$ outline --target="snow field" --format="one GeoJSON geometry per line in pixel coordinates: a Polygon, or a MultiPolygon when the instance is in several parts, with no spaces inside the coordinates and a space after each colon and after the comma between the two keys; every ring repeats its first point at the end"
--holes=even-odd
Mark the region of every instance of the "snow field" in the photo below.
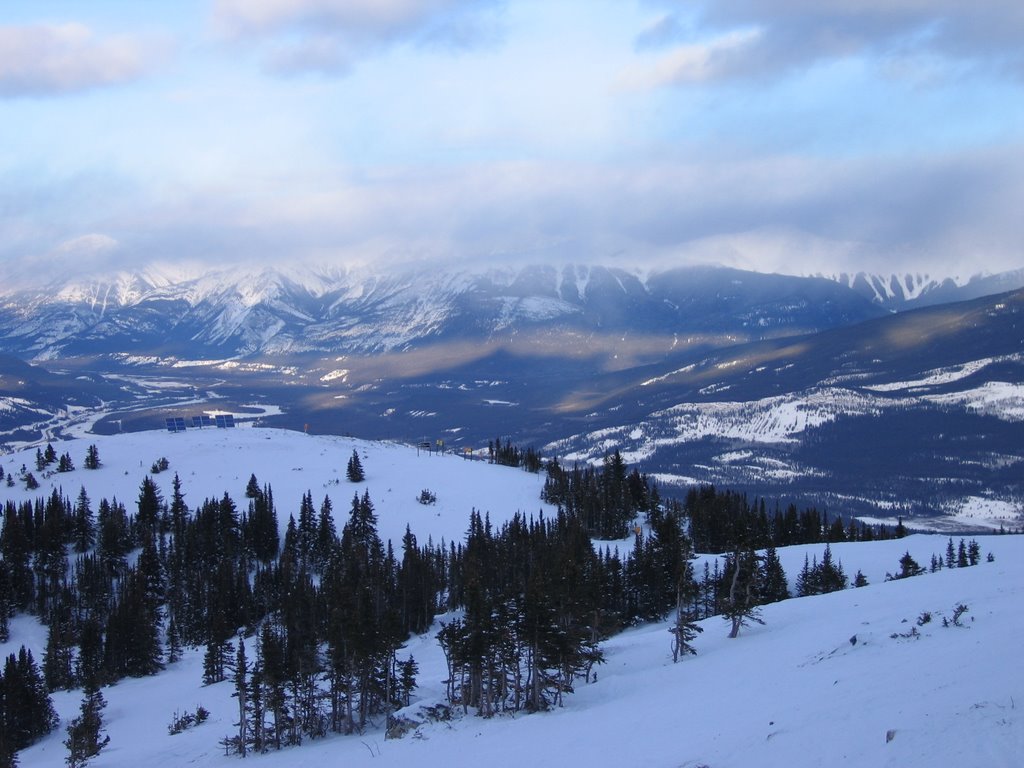
{"type": "MultiPolygon", "coordinates": [[[[763,608],[764,626],[752,625],[731,641],[722,618],[705,620],[696,655],[672,665],[667,621],[631,629],[603,643],[607,663],[597,668],[597,682],[579,683],[563,708],[544,714],[425,723],[402,740],[385,740],[381,726],[356,736],[336,736],[250,759],[267,768],[325,765],[373,766],[530,765],[767,767],[778,766],[1017,766],[1024,751],[1024,670],[1018,650],[1024,627],[1024,536],[978,537],[983,559],[977,567],[947,570],[895,582],[883,582],[906,550],[923,566],[946,551],[946,536],[915,535],[902,540],[831,545],[833,555],[850,577],[860,568],[871,585],[827,595],[786,601],[763,608]],[[961,627],[941,626],[960,602],[970,607],[961,627]],[[917,626],[923,612],[931,612],[931,621],[917,626]]],[[[317,504],[329,492],[340,528],[353,493],[367,488],[376,506],[382,536],[397,543],[409,519],[419,540],[461,539],[472,507],[489,512],[493,523],[539,509],[540,476],[456,458],[420,455],[408,447],[258,429],[240,429],[93,437],[53,445],[59,454],[69,451],[80,468],[87,445],[97,443],[103,468],[48,477],[35,492],[0,487],[4,496],[15,499],[48,493],[56,481],[73,500],[83,482],[93,502],[115,495],[131,508],[151,462],[166,455],[171,469],[155,477],[166,498],[174,472],[180,473],[190,507],[228,491],[241,507],[250,472],[273,487],[282,527],[308,488],[317,504]],[[355,487],[344,479],[344,466],[353,449],[359,450],[368,481],[355,487]],[[425,486],[438,494],[438,505],[426,508],[413,500],[425,486]]],[[[124,766],[238,765],[238,757],[226,757],[218,742],[232,731],[237,707],[229,683],[202,687],[200,648],[155,677],[124,681],[104,690],[109,747],[89,764],[97,768],[124,766]],[[193,711],[200,704],[212,712],[209,721],[173,737],[166,730],[175,712],[193,711]]],[[[405,715],[423,720],[422,708],[443,702],[445,665],[433,631],[411,639],[398,658],[414,655],[420,666],[419,686],[405,715]]],[[[81,692],[61,692],[53,697],[63,725],[43,741],[18,755],[23,768],[64,765],[64,727],[77,713],[81,692]]],[[[24,642],[40,661],[46,631],[29,617],[12,620],[11,641],[0,648],[5,656],[24,642]]],[[[824,544],[780,549],[791,588],[807,554],[820,560],[824,544]]],[[[4,469],[34,462],[34,449],[1,459],[4,469]]]]}

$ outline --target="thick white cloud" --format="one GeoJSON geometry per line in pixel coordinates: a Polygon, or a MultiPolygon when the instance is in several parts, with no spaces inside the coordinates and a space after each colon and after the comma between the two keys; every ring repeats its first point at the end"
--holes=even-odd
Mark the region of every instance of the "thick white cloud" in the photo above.
{"type": "Polygon", "coordinates": [[[216,0],[213,15],[215,26],[225,37],[236,40],[253,40],[264,47],[267,69],[283,74],[294,74],[306,71],[328,74],[347,74],[356,60],[400,41],[409,40],[425,45],[438,45],[462,48],[493,39],[492,26],[484,15],[499,4],[493,0],[216,0]]]}
{"type": "Polygon", "coordinates": [[[649,45],[653,40],[664,48],[671,40],[667,32],[675,30],[674,42],[681,47],[665,56],[657,66],[663,73],[676,57],[692,58],[703,50],[708,61],[697,70],[690,64],[676,68],[676,78],[662,77],[661,82],[719,81],[736,78],[765,78],[823,61],[857,55],[897,59],[926,55],[961,64],[987,66],[1024,77],[1024,53],[1019,42],[1024,39],[1024,4],[1015,0],[772,0],[669,0],[657,4],[673,10],[638,36],[638,45],[649,45]],[[754,29],[758,35],[746,38],[747,45],[720,45],[739,31],[748,34],[754,29]],[[690,20],[686,25],[678,21],[681,16],[690,20]]]}
{"type": "Polygon", "coordinates": [[[68,93],[127,82],[138,78],[153,66],[154,58],[163,56],[162,46],[126,37],[98,38],[88,26],[76,23],[17,26],[0,26],[0,96],[33,96],[68,93]]]}

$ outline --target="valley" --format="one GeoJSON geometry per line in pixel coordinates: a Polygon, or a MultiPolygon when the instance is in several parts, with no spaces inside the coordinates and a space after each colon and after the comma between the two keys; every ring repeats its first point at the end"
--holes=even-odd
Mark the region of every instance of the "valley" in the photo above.
{"type": "Polygon", "coordinates": [[[9,357],[0,424],[8,447],[61,435],[66,424],[86,420],[99,435],[160,428],[165,418],[220,409],[267,427],[415,443],[440,441],[453,450],[479,451],[498,437],[567,461],[595,462],[614,449],[678,494],[692,484],[712,484],[784,502],[813,503],[835,515],[893,521],[900,516],[919,529],[997,528],[1024,515],[1022,427],[1024,410],[1024,297],[1014,292],[898,312],[882,311],[843,283],[699,268],[639,276],[609,269],[575,268],[433,275],[429,283],[343,274],[317,279],[264,272],[233,282],[217,274],[178,282],[139,277],[111,287],[55,291],[61,301],[29,302],[12,325],[13,298],[0,329],[0,342],[23,355],[36,351],[32,367],[9,357]],[[269,312],[291,320],[271,323],[258,348],[246,347],[255,321],[269,312]],[[28,306],[36,307],[32,327],[60,326],[63,334],[25,332],[28,306]],[[1003,510],[988,522],[961,512],[975,507],[1003,510]],[[87,328],[57,322],[66,313],[92,317],[87,328]],[[196,331],[199,316],[210,318],[206,330],[196,331]]]}

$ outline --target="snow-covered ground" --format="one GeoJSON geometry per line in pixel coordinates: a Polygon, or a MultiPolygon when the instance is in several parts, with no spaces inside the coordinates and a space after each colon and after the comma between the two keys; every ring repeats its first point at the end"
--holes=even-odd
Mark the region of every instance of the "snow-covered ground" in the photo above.
{"type": "Polygon", "coordinates": [[[20,481],[12,488],[0,483],[0,499],[21,500],[47,496],[57,487],[73,501],[84,486],[94,506],[102,498],[116,498],[133,510],[142,481],[158,458],[168,458],[169,469],[152,477],[166,500],[170,497],[174,475],[178,473],[187,502],[193,509],[209,498],[220,499],[226,491],[244,510],[244,490],[253,473],[261,485],[271,485],[283,532],[290,513],[297,516],[303,494],[310,491],[317,506],[329,495],[340,530],[347,517],[353,496],[368,491],[375,507],[381,537],[398,545],[408,523],[420,541],[461,540],[468,526],[471,509],[490,514],[492,522],[498,525],[518,511],[535,515],[542,509],[551,514],[555,508],[539,501],[544,477],[471,460],[452,453],[440,454],[404,445],[332,436],[313,436],[293,431],[247,427],[220,429],[210,427],[178,433],[157,431],[109,436],[83,434],[77,439],[52,443],[57,454],[69,453],[77,469],[71,473],[35,472],[35,446],[0,457],[4,474],[18,474],[22,465],[34,474],[41,488],[29,492],[20,481]],[[366,473],[365,483],[353,484],[346,480],[346,464],[356,449],[366,473]],[[97,471],[83,468],[88,445],[96,445],[102,465],[97,471]],[[427,507],[416,500],[424,488],[436,494],[437,503],[427,507]]]}
{"type": "MultiPolygon", "coordinates": [[[[423,725],[402,740],[386,740],[380,727],[356,736],[332,737],[250,760],[268,768],[326,765],[372,766],[537,765],[736,767],[769,766],[1018,766],[1024,750],[1024,666],[1019,661],[1024,622],[1024,536],[979,536],[983,561],[974,568],[946,570],[892,583],[883,580],[907,550],[924,566],[946,550],[946,537],[918,535],[897,541],[833,545],[832,553],[851,577],[859,568],[871,585],[823,596],[791,600],[764,608],[765,626],[753,626],[729,641],[722,619],[705,620],[697,655],[672,664],[666,622],[630,630],[604,643],[607,661],[592,684],[580,683],[563,707],[549,713],[483,720],[472,715],[423,725]],[[958,604],[969,606],[961,627],[942,627],[958,604]]],[[[148,433],[104,438],[91,436],[54,445],[81,465],[88,443],[96,442],[104,468],[52,476],[34,493],[0,486],[0,498],[45,494],[56,480],[73,499],[82,483],[92,499],[114,495],[131,505],[151,462],[166,455],[171,469],[155,477],[167,495],[174,471],[180,473],[190,505],[228,490],[239,502],[250,473],[272,484],[283,522],[309,488],[317,501],[329,493],[342,523],[353,491],[368,488],[377,508],[382,535],[397,539],[409,521],[420,540],[461,537],[471,508],[489,512],[493,522],[541,509],[539,476],[451,456],[424,455],[406,447],[261,429],[205,430],[182,434],[148,433]],[[344,465],[355,448],[367,472],[367,483],[355,487],[344,479],[344,465]],[[437,493],[438,505],[424,508],[413,500],[424,487],[437,493]]],[[[192,651],[157,677],[125,681],[105,690],[110,745],[90,764],[98,768],[125,766],[237,765],[239,758],[225,756],[218,742],[232,731],[235,710],[230,683],[201,686],[201,651],[192,651]],[[175,712],[193,711],[200,704],[212,712],[208,722],[173,737],[166,730],[175,712]]],[[[425,707],[443,700],[444,663],[433,630],[407,644],[420,665],[419,688],[406,715],[419,720],[425,707]]],[[[63,726],[78,712],[79,692],[54,694],[62,727],[18,757],[23,768],[64,765],[63,726]]],[[[13,620],[11,641],[0,648],[5,655],[25,642],[41,652],[46,633],[30,618],[13,620]]],[[[821,557],[822,544],[780,550],[791,587],[806,554],[821,557]]],[[[1,459],[5,471],[34,459],[34,451],[1,459]]]]}

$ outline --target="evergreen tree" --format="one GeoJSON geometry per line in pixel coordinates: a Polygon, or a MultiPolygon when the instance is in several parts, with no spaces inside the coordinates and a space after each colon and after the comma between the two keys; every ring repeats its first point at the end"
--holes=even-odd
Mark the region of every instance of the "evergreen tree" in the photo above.
{"type": "Polygon", "coordinates": [[[976,540],[972,539],[968,544],[967,549],[968,564],[971,566],[977,565],[980,561],[981,556],[980,553],[980,546],[976,540]]]}
{"type": "Polygon", "coordinates": [[[764,582],[762,590],[762,599],[765,604],[788,599],[790,595],[787,580],[775,547],[770,545],[765,551],[763,567],[764,573],[764,582]]]}
{"type": "Polygon", "coordinates": [[[8,642],[10,637],[9,626],[9,620],[13,612],[11,583],[6,562],[0,559],[0,644],[8,642]]]}
{"type": "Polygon", "coordinates": [[[243,523],[243,536],[247,550],[251,556],[265,564],[269,564],[279,554],[280,540],[277,515],[274,506],[272,489],[267,485],[250,500],[248,512],[243,523]]]}
{"type": "Polygon", "coordinates": [[[830,547],[827,543],[819,568],[818,582],[821,593],[827,593],[841,590],[846,588],[847,582],[847,578],[842,568],[841,563],[834,563],[830,547]]]}
{"type": "Polygon", "coordinates": [[[299,561],[303,570],[309,569],[317,540],[317,525],[316,514],[311,492],[307,491],[302,498],[297,525],[299,561]]]}
{"type": "Polygon", "coordinates": [[[84,464],[85,469],[93,470],[98,469],[101,465],[98,450],[95,444],[91,444],[88,448],[84,464]]]}
{"type": "Polygon", "coordinates": [[[694,577],[691,559],[688,550],[677,570],[676,581],[676,620],[670,631],[673,636],[672,647],[673,663],[677,662],[680,656],[684,654],[696,655],[696,650],[691,643],[703,629],[696,623],[697,619],[693,606],[699,589],[694,577]]]}
{"type": "Polygon", "coordinates": [[[171,614],[168,621],[166,640],[167,650],[167,655],[166,660],[169,665],[179,661],[182,655],[182,642],[173,613],[171,614]]]}
{"type": "Polygon", "coordinates": [[[130,569],[123,580],[122,591],[107,621],[104,649],[104,670],[108,680],[115,681],[125,676],[138,677],[153,675],[162,669],[162,653],[159,634],[159,613],[153,606],[148,592],[146,580],[138,570],[130,569]]]}
{"type": "Polygon", "coordinates": [[[365,473],[359,457],[357,450],[353,450],[352,455],[348,462],[346,472],[346,476],[349,481],[355,483],[363,482],[365,479],[365,473]]]}
{"type": "Polygon", "coordinates": [[[31,745],[53,730],[59,722],[42,675],[33,658],[31,651],[22,646],[17,654],[11,654],[7,657],[0,680],[0,741],[5,742],[5,749],[13,753],[31,745]]]}
{"type": "Polygon", "coordinates": [[[144,536],[156,531],[162,509],[162,498],[154,480],[148,474],[142,481],[137,502],[138,510],[136,520],[144,536]]]}
{"type": "Polygon", "coordinates": [[[90,500],[83,485],[78,496],[73,510],[74,520],[74,550],[80,554],[86,552],[93,547],[96,541],[96,526],[90,500]]]}
{"type": "Polygon", "coordinates": [[[102,628],[99,619],[94,616],[89,616],[83,621],[79,638],[79,650],[76,662],[77,677],[85,688],[98,686],[105,675],[104,668],[104,662],[105,654],[102,628]]]}
{"type": "Polygon", "coordinates": [[[416,678],[418,671],[418,665],[413,657],[409,656],[407,660],[399,662],[398,688],[403,706],[409,706],[411,701],[411,695],[413,690],[417,687],[416,678]]]}
{"type": "Polygon", "coordinates": [[[76,643],[73,623],[72,610],[74,599],[70,589],[64,588],[61,597],[50,611],[47,629],[47,641],[42,665],[45,682],[50,691],[69,690],[75,686],[76,682],[73,660],[73,649],[76,643]]]}
{"type": "Polygon", "coordinates": [[[248,482],[245,493],[246,498],[253,499],[259,495],[261,491],[255,474],[252,473],[248,482]]]}
{"type": "Polygon", "coordinates": [[[333,517],[333,507],[330,499],[326,494],[320,507],[312,558],[315,572],[321,573],[327,565],[333,551],[340,544],[333,517]]]}
{"type": "Polygon", "coordinates": [[[238,733],[233,739],[237,753],[245,758],[250,741],[249,726],[249,702],[248,698],[250,669],[247,659],[244,638],[239,636],[235,662],[234,677],[235,692],[231,695],[236,698],[239,712],[238,733]]]}
{"type": "Polygon", "coordinates": [[[5,506],[3,518],[3,528],[0,534],[0,568],[3,568],[9,589],[0,597],[0,601],[8,601],[10,612],[28,610],[34,601],[35,589],[35,581],[31,567],[33,552],[29,531],[29,525],[32,521],[31,506],[16,508],[12,502],[8,502],[5,506]]]}
{"type": "Polygon", "coordinates": [[[67,736],[64,743],[68,750],[68,755],[65,760],[68,768],[80,768],[86,765],[88,760],[98,755],[111,739],[104,734],[102,713],[107,704],[101,692],[97,687],[90,687],[85,690],[78,717],[72,720],[67,729],[67,736]]]}
{"type": "Polygon", "coordinates": [[[960,539],[957,550],[957,559],[956,564],[958,568],[968,567],[970,563],[968,557],[965,543],[963,539],[960,539]]]}
{"type": "Polygon", "coordinates": [[[763,577],[758,557],[752,549],[746,551],[738,550],[728,557],[723,573],[723,583],[725,590],[723,617],[731,623],[729,638],[737,637],[741,627],[752,621],[763,624],[758,608],[760,597],[760,590],[763,577]]]}
{"type": "Polygon", "coordinates": [[[918,575],[925,571],[907,551],[900,559],[900,571],[894,576],[890,574],[885,575],[887,580],[899,579],[906,578],[918,575]]]}
{"type": "Polygon", "coordinates": [[[127,563],[126,556],[131,550],[132,546],[126,510],[116,499],[112,502],[102,498],[98,506],[97,519],[98,534],[97,541],[97,551],[110,576],[119,576],[125,571],[127,563]]]}

